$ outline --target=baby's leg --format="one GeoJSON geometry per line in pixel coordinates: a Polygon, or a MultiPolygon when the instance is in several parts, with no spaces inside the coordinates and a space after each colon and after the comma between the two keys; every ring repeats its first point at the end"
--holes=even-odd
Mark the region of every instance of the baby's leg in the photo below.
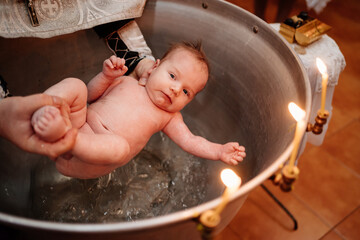
{"type": "Polygon", "coordinates": [[[73,128],[80,128],[84,124],[86,120],[87,102],[87,88],[85,83],[79,79],[75,78],[67,78],[47,89],[44,93],[51,95],[58,96],[64,99],[70,107],[70,120],[73,128]]]}
{"type": "Polygon", "coordinates": [[[74,147],[70,153],[61,156],[56,159],[56,167],[58,171],[67,176],[82,178],[95,178],[107,174],[116,168],[125,165],[131,158],[130,147],[126,139],[120,136],[113,134],[95,134],[94,132],[86,122],[78,132],[77,139],[74,147]]]}
{"type": "Polygon", "coordinates": [[[74,156],[70,158],[65,158],[61,156],[56,159],[56,167],[58,171],[62,174],[66,176],[78,178],[83,179],[91,179],[100,177],[105,175],[109,173],[115,169],[120,166],[110,164],[106,165],[102,164],[101,165],[97,164],[92,164],[84,162],[78,159],[74,156]]]}
{"type": "MultiPolygon", "coordinates": [[[[72,78],[67,78],[43,92],[49,95],[58,96],[64,99],[70,107],[70,117],[71,125],[76,128],[80,128],[85,123],[86,117],[86,112],[87,90],[85,83],[78,79],[72,78]]],[[[46,141],[51,142],[55,141],[62,137],[70,127],[60,113],[60,110],[51,106],[44,106],[38,110],[33,114],[31,122],[35,132],[37,133],[39,137],[46,141]]]]}

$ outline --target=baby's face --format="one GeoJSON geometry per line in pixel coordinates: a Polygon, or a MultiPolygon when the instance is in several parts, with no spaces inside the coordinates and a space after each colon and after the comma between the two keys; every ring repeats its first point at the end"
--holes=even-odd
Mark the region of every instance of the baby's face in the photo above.
{"type": "Polygon", "coordinates": [[[205,86],[208,78],[208,71],[206,65],[198,60],[194,55],[186,50],[180,48],[169,54],[161,63],[157,62],[154,67],[146,83],[146,89],[150,98],[155,105],[164,110],[170,112],[177,112],[184,108],[205,86]]]}

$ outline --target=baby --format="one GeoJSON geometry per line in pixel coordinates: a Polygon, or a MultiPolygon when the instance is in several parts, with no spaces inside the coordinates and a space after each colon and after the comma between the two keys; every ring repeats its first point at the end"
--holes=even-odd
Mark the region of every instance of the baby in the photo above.
{"type": "Polygon", "coordinates": [[[146,76],[138,80],[129,76],[123,76],[127,70],[124,59],[113,56],[104,61],[102,71],[89,82],[87,87],[81,80],[73,78],[67,78],[46,90],[46,94],[62,97],[70,105],[70,120],[63,118],[58,109],[52,106],[45,106],[36,111],[32,118],[31,123],[36,134],[45,141],[52,142],[62,138],[71,126],[79,129],[77,138],[73,149],[67,154],[61,156],[56,159],[56,167],[62,174],[80,178],[94,178],[107,174],[116,168],[124,165],[140,152],[154,133],[162,131],[171,139],[184,150],[198,157],[213,160],[219,160],[234,166],[246,156],[244,147],[235,142],[230,142],[223,145],[210,142],[203,138],[192,134],[184,122],[180,112],[206,85],[209,73],[209,66],[200,44],[179,43],[172,46],[161,60],[156,60],[148,70],[146,76]]]}

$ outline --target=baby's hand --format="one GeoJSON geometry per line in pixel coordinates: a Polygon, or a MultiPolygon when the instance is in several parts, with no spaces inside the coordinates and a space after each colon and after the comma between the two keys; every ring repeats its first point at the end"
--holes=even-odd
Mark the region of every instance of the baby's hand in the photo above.
{"type": "Polygon", "coordinates": [[[239,146],[239,144],[235,142],[230,142],[223,145],[222,146],[221,152],[220,155],[220,160],[230,165],[236,165],[240,162],[243,161],[243,157],[244,159],[246,155],[245,151],[245,147],[241,146],[239,146]]]}
{"type": "Polygon", "coordinates": [[[107,59],[105,60],[103,64],[103,73],[106,77],[111,78],[116,78],[121,76],[125,74],[128,69],[125,65],[125,60],[114,55],[107,59]]]}

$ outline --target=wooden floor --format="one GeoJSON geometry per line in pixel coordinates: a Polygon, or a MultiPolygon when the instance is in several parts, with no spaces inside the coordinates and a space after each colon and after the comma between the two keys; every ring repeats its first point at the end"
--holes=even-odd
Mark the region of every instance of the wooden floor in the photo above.
{"type": "MultiPolygon", "coordinates": [[[[347,66],[340,76],[333,98],[333,116],[330,122],[323,144],[319,146],[307,145],[303,154],[299,159],[300,177],[295,184],[295,189],[289,193],[282,192],[269,181],[265,182],[266,186],[278,197],[297,219],[299,227],[296,231],[292,231],[293,225],[291,220],[265,192],[261,187],[255,188],[249,195],[248,199],[228,227],[217,236],[214,240],[255,239],[277,240],[286,239],[297,239],[301,240],[318,239],[328,240],[347,239],[360,239],[360,117],[360,69],[358,65],[360,61],[360,0],[331,0],[323,11],[318,15],[311,10],[309,14],[328,24],[334,28],[327,34],[335,40],[344,56],[347,66]]],[[[275,19],[278,0],[269,0],[266,16],[266,21],[270,23],[275,19]]],[[[231,0],[231,2],[249,11],[254,13],[253,0],[231,0]]],[[[297,0],[289,16],[295,15],[306,8],[305,0],[297,0]]]]}

